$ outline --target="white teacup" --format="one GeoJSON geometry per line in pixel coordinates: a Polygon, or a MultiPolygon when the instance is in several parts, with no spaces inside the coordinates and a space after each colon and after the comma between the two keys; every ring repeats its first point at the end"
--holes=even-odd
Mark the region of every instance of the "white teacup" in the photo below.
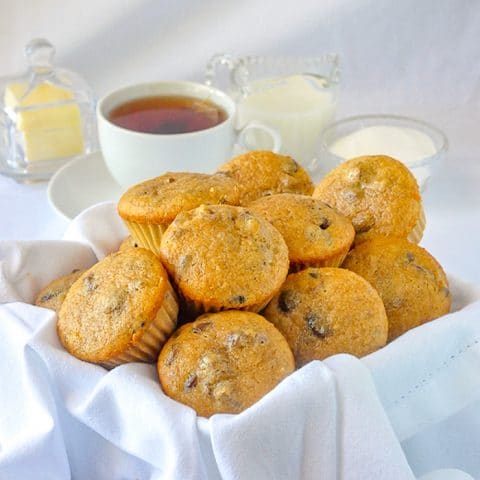
{"type": "Polygon", "coordinates": [[[239,131],[235,129],[236,106],[234,101],[222,91],[203,84],[184,81],[170,81],[139,84],[120,89],[108,94],[100,100],[97,106],[97,115],[100,146],[107,167],[115,180],[124,188],[140,182],[163,174],[168,171],[186,171],[206,173],[212,173],[223,163],[231,158],[233,146],[237,142],[243,149],[254,149],[255,145],[246,144],[245,136],[248,130],[258,129],[268,133],[272,140],[271,150],[278,151],[281,145],[280,136],[275,130],[258,122],[251,122],[239,131]],[[109,117],[113,109],[132,100],[156,96],[173,96],[192,97],[196,99],[207,100],[222,108],[226,114],[226,119],[213,127],[192,132],[169,134],[144,133],[114,125],[109,117]]]}

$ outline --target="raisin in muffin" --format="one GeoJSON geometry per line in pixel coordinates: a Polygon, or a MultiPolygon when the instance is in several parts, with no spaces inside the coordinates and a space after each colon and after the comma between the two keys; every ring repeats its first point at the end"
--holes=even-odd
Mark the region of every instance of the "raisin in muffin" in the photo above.
{"type": "Polygon", "coordinates": [[[405,165],[399,161],[387,156],[363,156],[346,161],[328,173],[315,189],[313,197],[320,199],[340,212],[351,220],[356,232],[355,244],[377,235],[405,238],[417,243],[421,240],[425,226],[425,218],[419,189],[415,178],[405,165]]]}
{"type": "Polygon", "coordinates": [[[432,255],[422,248],[404,239],[377,237],[357,246],[348,254],[342,267],[349,269],[366,279],[378,292],[384,303],[389,323],[389,342],[408,330],[436,318],[449,312],[451,305],[451,298],[447,278],[442,268],[432,255]]]}
{"type": "Polygon", "coordinates": [[[175,293],[168,280],[167,274],[157,257],[151,252],[142,248],[131,249],[111,254],[83,273],[71,287],[60,309],[57,330],[61,343],[73,355],[80,359],[110,367],[123,363],[136,361],[145,362],[155,362],[162,344],[175,328],[178,309],[175,293]]]}
{"type": "Polygon", "coordinates": [[[61,306],[72,284],[82,275],[85,270],[73,270],[71,273],[61,277],[51,282],[39,292],[34,302],[35,305],[53,310],[58,314],[61,306]]]}
{"type": "Polygon", "coordinates": [[[274,225],[282,235],[288,247],[290,262],[290,271],[297,271],[308,266],[315,267],[339,266],[343,261],[354,239],[355,231],[349,219],[341,215],[333,209],[319,200],[308,196],[296,194],[277,194],[258,199],[250,204],[248,208],[261,216],[274,225]]]}
{"type": "Polygon", "coordinates": [[[125,223],[136,243],[140,246],[158,253],[162,234],[178,213],[192,209],[204,204],[224,204],[239,205],[239,190],[234,180],[222,175],[211,175],[196,173],[167,173],[163,175],[136,185],[125,192],[118,204],[118,213],[125,223]]]}
{"type": "Polygon", "coordinates": [[[388,323],[383,303],[375,289],[360,276],[339,268],[310,268],[290,274],[279,292],[272,300],[262,314],[276,326],[285,337],[293,352],[298,368],[315,359],[321,360],[334,354],[347,353],[361,357],[378,349],[386,344],[387,338],[388,323]]]}
{"type": "Polygon", "coordinates": [[[174,333],[162,349],[157,364],[160,382],[163,390],[170,397],[193,408],[201,416],[208,417],[216,413],[238,413],[249,407],[271,390],[283,379],[294,370],[294,359],[287,342],[278,330],[261,316],[255,313],[231,310],[223,312],[202,315],[195,322],[184,325],[174,333]]]}
{"type": "Polygon", "coordinates": [[[164,233],[160,248],[160,256],[173,281],[184,303],[186,316],[196,316],[202,313],[231,309],[260,311],[279,289],[287,276],[289,264],[288,249],[281,235],[269,222],[244,208],[225,205],[209,205],[180,213],[164,233]]]}
{"type": "Polygon", "coordinates": [[[308,195],[312,194],[314,186],[307,172],[292,158],[269,151],[250,151],[234,158],[220,167],[218,172],[232,178],[238,183],[240,190],[240,204],[244,206],[258,198],[277,193],[298,193],[308,195]]]}

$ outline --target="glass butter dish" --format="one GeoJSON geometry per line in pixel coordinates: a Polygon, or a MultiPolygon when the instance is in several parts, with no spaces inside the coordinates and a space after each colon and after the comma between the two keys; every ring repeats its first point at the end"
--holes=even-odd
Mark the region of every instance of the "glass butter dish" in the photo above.
{"type": "Polygon", "coordinates": [[[87,83],[77,73],[52,65],[55,49],[46,39],[34,39],[26,45],[25,52],[29,65],[26,73],[17,77],[7,77],[0,79],[0,173],[12,177],[20,182],[42,180],[47,180],[56,170],[73,157],[91,152],[97,148],[95,114],[95,102],[93,92],[87,83]]]}

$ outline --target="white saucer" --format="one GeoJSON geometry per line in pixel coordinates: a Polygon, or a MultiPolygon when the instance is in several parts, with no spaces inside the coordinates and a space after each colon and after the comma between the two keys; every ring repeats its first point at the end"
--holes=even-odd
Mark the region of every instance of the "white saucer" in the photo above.
{"type": "Polygon", "coordinates": [[[123,192],[122,188],[115,182],[106,167],[100,151],[90,154],[78,157],[59,169],[50,180],[47,191],[48,200],[55,210],[66,219],[71,220],[83,210],[97,203],[110,200],[117,201],[123,192]]]}

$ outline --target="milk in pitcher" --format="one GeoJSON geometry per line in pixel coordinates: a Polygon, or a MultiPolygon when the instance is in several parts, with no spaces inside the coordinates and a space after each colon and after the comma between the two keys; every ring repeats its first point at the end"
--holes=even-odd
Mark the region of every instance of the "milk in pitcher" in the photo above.
{"type": "MultiPolygon", "coordinates": [[[[335,95],[324,77],[305,74],[258,80],[247,85],[241,97],[237,100],[238,104],[237,122],[240,128],[252,120],[258,120],[274,128],[280,133],[282,141],[281,153],[289,155],[306,167],[314,157],[319,134],[325,125],[333,121],[335,114],[335,95]]],[[[250,132],[251,138],[247,140],[261,149],[271,149],[271,138],[262,131],[250,132]]]]}

